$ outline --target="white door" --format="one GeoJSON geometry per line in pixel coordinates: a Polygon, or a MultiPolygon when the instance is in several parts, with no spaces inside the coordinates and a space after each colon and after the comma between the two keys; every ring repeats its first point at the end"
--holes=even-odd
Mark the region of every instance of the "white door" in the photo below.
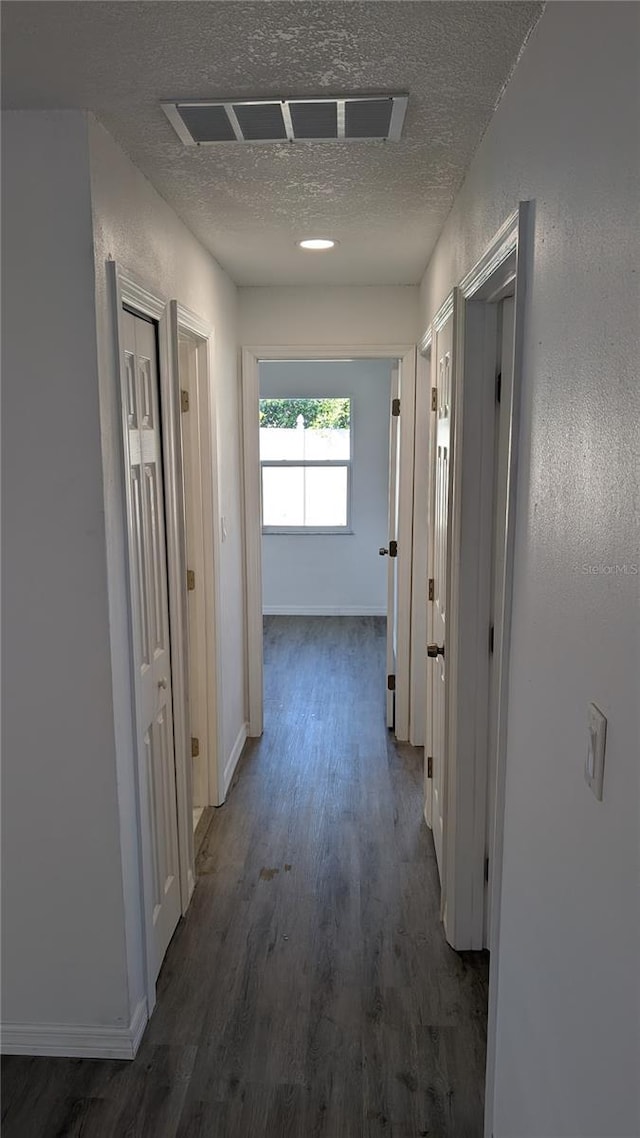
{"type": "Polygon", "coordinates": [[[157,358],[156,329],[152,323],[123,310],[122,325],[124,351],[123,394],[126,415],[125,456],[128,472],[127,497],[132,609],[133,615],[138,762],[140,767],[140,785],[147,798],[141,805],[150,840],[148,849],[143,848],[144,872],[153,899],[151,912],[154,946],[153,971],[155,980],[181,912],[174,743],[167,582],[167,570],[157,358]]]}
{"type": "Polygon", "coordinates": [[[429,624],[432,641],[428,646],[427,689],[428,718],[431,741],[431,817],[434,842],[441,881],[443,877],[444,822],[444,801],[446,784],[447,634],[448,555],[450,506],[452,483],[451,442],[451,419],[453,356],[453,314],[436,334],[434,346],[436,401],[436,421],[431,472],[432,502],[430,536],[433,599],[430,607],[429,624]]]}
{"type": "MultiPolygon", "coordinates": [[[[435,512],[435,466],[436,428],[437,416],[432,393],[437,390],[437,380],[434,378],[437,364],[434,344],[429,363],[429,392],[430,420],[428,429],[426,515],[423,515],[426,526],[427,557],[425,591],[427,599],[426,610],[426,639],[420,646],[420,650],[426,655],[427,645],[434,641],[433,626],[434,600],[434,547],[433,536],[435,512]]],[[[433,829],[433,706],[432,667],[427,659],[425,671],[425,703],[424,784],[425,805],[424,812],[427,825],[433,829]]]]}
{"type": "Polygon", "coordinates": [[[399,497],[400,480],[399,475],[400,447],[399,415],[397,409],[399,405],[399,369],[397,365],[392,369],[389,460],[388,546],[380,548],[380,555],[388,556],[387,599],[387,706],[386,710],[387,726],[392,730],[395,726],[395,689],[397,646],[398,591],[397,568],[397,556],[399,497]]]}

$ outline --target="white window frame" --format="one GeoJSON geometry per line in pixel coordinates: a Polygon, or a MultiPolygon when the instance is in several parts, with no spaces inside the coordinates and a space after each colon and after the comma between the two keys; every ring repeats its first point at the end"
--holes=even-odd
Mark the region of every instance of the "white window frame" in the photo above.
{"type": "Polygon", "coordinates": [[[281,460],[260,460],[260,516],[262,533],[266,535],[295,535],[299,536],[330,535],[353,535],[352,520],[352,471],[354,452],[353,409],[353,398],[349,396],[305,395],[303,396],[267,396],[259,398],[291,400],[301,399],[348,398],[350,406],[349,411],[349,439],[349,459],[314,460],[301,459],[281,460]],[[274,526],[265,525],[263,521],[263,490],[262,471],[264,467],[292,468],[327,467],[346,467],[347,473],[346,503],[347,511],[347,518],[345,526],[321,526],[317,525],[291,526],[278,525],[274,526]]]}

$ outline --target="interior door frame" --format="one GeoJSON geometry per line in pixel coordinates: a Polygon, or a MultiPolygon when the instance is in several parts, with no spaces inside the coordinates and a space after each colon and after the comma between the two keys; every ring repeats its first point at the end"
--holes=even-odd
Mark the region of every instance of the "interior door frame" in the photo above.
{"type": "Polygon", "coordinates": [[[432,331],[429,327],[426,337],[422,338],[416,362],[416,407],[415,440],[413,444],[413,546],[411,602],[411,693],[409,727],[409,742],[415,747],[426,747],[427,738],[426,675],[426,646],[427,642],[429,557],[428,534],[428,505],[427,510],[427,526],[425,526],[425,504],[428,500],[429,488],[429,457],[432,452],[432,437],[435,421],[432,411],[432,375],[430,371],[430,355],[432,351],[432,331]]]}
{"type": "MultiPolygon", "coordinates": [[[[500,906],[501,897],[510,640],[516,517],[517,470],[527,264],[533,223],[533,203],[522,201],[497,232],[482,256],[458,286],[459,316],[453,335],[458,367],[454,380],[452,547],[450,578],[451,643],[447,645],[450,689],[455,695],[447,710],[445,861],[442,888],[442,912],[448,941],[457,949],[482,948],[485,886],[484,848],[486,829],[487,791],[495,796],[493,855],[489,867],[491,911],[488,941],[490,964],[485,1123],[486,1138],[492,1135],[499,964],[500,906]],[[489,669],[488,625],[493,495],[492,471],[495,415],[495,303],[510,287],[515,298],[513,379],[500,398],[507,401],[508,453],[505,515],[497,519],[499,538],[504,554],[502,611],[496,615],[503,627],[498,654],[493,657],[497,673],[497,749],[495,787],[487,788],[489,669]]],[[[418,345],[421,355],[426,353],[436,330],[453,311],[453,292],[447,298],[418,345]]]]}
{"type": "Polygon", "coordinates": [[[508,390],[502,384],[501,399],[507,402],[508,442],[508,463],[504,518],[499,518],[499,534],[504,556],[502,610],[499,616],[502,626],[500,650],[494,659],[497,675],[496,771],[495,776],[492,856],[489,868],[489,885],[491,904],[488,943],[490,962],[485,1105],[485,1136],[492,1138],[493,1130],[499,966],[499,940],[500,934],[506,770],[507,762],[507,727],[512,606],[515,547],[519,436],[528,271],[532,260],[534,217],[534,202],[524,200],[505,222],[479,262],[461,284],[466,299],[495,297],[504,286],[505,274],[512,273],[514,303],[513,362],[512,382],[508,390]]]}
{"type": "Polygon", "coordinates": [[[452,704],[448,726],[453,741],[447,793],[447,809],[453,812],[447,843],[447,933],[456,948],[491,948],[493,962],[498,944],[506,754],[506,728],[515,516],[527,232],[532,204],[524,201],[506,220],[476,264],[460,283],[459,367],[454,461],[453,594],[456,622],[451,656],[453,688],[459,697],[452,704]],[[501,399],[507,405],[508,441],[507,481],[504,516],[496,518],[498,539],[504,551],[504,596],[501,612],[493,615],[501,633],[492,658],[489,649],[495,424],[496,302],[508,291],[515,296],[514,365],[511,385],[502,384],[501,399]],[[488,788],[489,667],[497,669],[496,785],[488,788]],[[496,805],[488,887],[492,902],[488,946],[485,942],[485,850],[488,792],[496,805]],[[476,793],[476,787],[486,788],[487,793],[476,793]]]}
{"type": "MultiPolygon", "coordinates": [[[[391,543],[399,540],[399,460],[401,456],[400,441],[400,415],[394,415],[394,405],[400,398],[401,385],[399,362],[392,364],[391,373],[390,403],[389,412],[389,442],[388,515],[387,546],[386,663],[387,677],[397,675],[397,558],[390,555],[391,543]]],[[[396,724],[396,694],[395,687],[390,687],[388,680],[386,696],[386,717],[387,727],[395,732],[396,724]]],[[[386,547],[381,547],[382,553],[386,547]]]]}
{"type": "MultiPolygon", "coordinates": [[[[450,794],[450,784],[455,781],[456,768],[450,757],[456,754],[456,719],[454,715],[456,687],[452,680],[456,672],[456,645],[459,617],[456,596],[460,550],[456,544],[456,512],[459,508],[460,463],[456,469],[456,455],[462,444],[458,403],[461,394],[459,384],[461,350],[464,324],[460,290],[455,286],[434,317],[430,328],[420,342],[419,349],[420,354],[430,351],[431,392],[439,388],[438,333],[452,320],[449,464],[449,484],[447,514],[446,568],[446,679],[441,780],[442,823],[443,829],[440,872],[441,884],[441,915],[448,941],[456,948],[466,947],[455,942],[450,925],[449,913],[457,914],[461,908],[461,900],[455,890],[455,878],[450,880],[450,867],[455,869],[455,861],[449,853],[449,834],[460,834],[466,839],[466,833],[457,823],[458,794],[450,794]]],[[[429,439],[432,459],[429,463],[428,514],[428,540],[435,525],[436,466],[433,457],[437,441],[437,408],[432,410],[429,439]]],[[[433,829],[433,780],[429,773],[427,756],[425,775],[425,818],[433,829]]],[[[425,678],[432,686],[426,697],[427,713],[433,716],[433,675],[428,667],[425,678]]],[[[427,630],[430,639],[435,639],[433,601],[428,601],[427,630]]],[[[432,545],[428,551],[427,562],[431,576],[435,577],[434,553],[432,545]]],[[[433,725],[429,722],[430,741],[433,750],[433,725]]]]}
{"type": "MultiPolygon", "coordinates": [[[[172,333],[170,304],[166,299],[152,292],[132,273],[115,261],[108,261],[107,268],[112,297],[115,358],[123,439],[127,428],[125,403],[122,398],[124,361],[122,319],[123,305],[157,323],[158,332],[159,376],[167,555],[167,574],[170,629],[180,891],[182,913],[186,913],[195,883],[190,766],[190,740],[188,716],[187,661],[184,649],[187,633],[185,544],[177,341],[172,333]]],[[[142,917],[147,1015],[151,1016],[156,1000],[156,984],[153,933],[153,892],[150,851],[152,843],[148,788],[145,771],[136,754],[137,807],[141,858],[142,917]]],[[[136,600],[130,561],[130,537],[128,531],[125,551],[129,589],[129,660],[133,661],[133,635],[136,600]]],[[[130,681],[136,718],[136,679],[132,668],[130,681]]]]}
{"type": "MultiPolygon", "coordinates": [[[[221,530],[220,487],[215,389],[212,379],[214,372],[214,330],[210,324],[186,307],[174,300],[171,304],[171,316],[176,344],[180,337],[186,337],[194,343],[198,358],[198,398],[195,412],[198,417],[196,426],[199,436],[200,461],[199,468],[202,499],[198,521],[202,531],[204,552],[203,564],[195,570],[201,574],[204,597],[204,613],[206,652],[204,683],[206,687],[206,722],[208,753],[208,805],[217,807],[225,802],[223,729],[222,671],[223,665],[220,638],[218,632],[221,609],[220,558],[221,530]]],[[[188,660],[188,636],[182,648],[188,660]]],[[[188,634],[188,614],[185,607],[185,628],[188,634]]],[[[184,491],[189,491],[185,481],[184,491]]]]}
{"type": "MultiPolygon", "coordinates": [[[[426,644],[431,637],[429,627],[429,609],[427,585],[431,564],[428,536],[430,532],[430,475],[429,466],[435,434],[435,418],[431,404],[432,375],[431,367],[432,331],[430,327],[422,340],[417,354],[416,369],[414,452],[414,493],[411,646],[411,685],[409,742],[413,745],[425,747],[425,756],[429,731],[427,720],[426,687],[427,682],[426,661],[426,644]],[[424,505],[427,501],[426,527],[424,505]]],[[[428,812],[425,798],[425,818],[431,827],[430,802],[428,812]]]]}
{"type": "Polygon", "coordinates": [[[248,736],[259,737],[263,730],[263,638],[259,426],[259,365],[262,360],[319,360],[349,357],[355,359],[395,359],[399,360],[401,391],[400,438],[401,453],[398,537],[398,614],[396,686],[396,737],[403,741],[409,738],[411,616],[413,517],[413,476],[416,354],[415,345],[386,343],[377,345],[325,345],[246,346],[242,348],[242,417],[244,481],[245,585],[247,622],[247,660],[248,736]]]}

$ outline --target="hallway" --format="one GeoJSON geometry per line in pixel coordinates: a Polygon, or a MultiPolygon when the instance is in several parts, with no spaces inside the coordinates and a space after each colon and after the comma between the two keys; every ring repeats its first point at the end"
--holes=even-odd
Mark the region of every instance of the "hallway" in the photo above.
{"type": "Polygon", "coordinates": [[[479,1138],[482,1132],[486,1004],[486,957],[482,954],[457,955],[446,945],[439,918],[439,893],[433,846],[422,817],[422,757],[412,747],[395,745],[384,724],[384,619],[368,617],[266,617],[265,622],[265,734],[247,747],[226,805],[215,814],[200,854],[198,883],[187,919],[178,926],[159,979],[158,1004],[134,1063],[17,1057],[3,1060],[3,1138],[113,1138],[124,1135],[145,1138],[372,1138],[381,1134],[402,1138],[479,1138]]]}

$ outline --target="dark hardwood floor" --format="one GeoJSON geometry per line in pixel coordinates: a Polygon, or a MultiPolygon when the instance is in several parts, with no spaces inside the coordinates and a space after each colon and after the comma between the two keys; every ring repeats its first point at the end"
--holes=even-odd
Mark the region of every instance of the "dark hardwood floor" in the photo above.
{"type": "Polygon", "coordinates": [[[422,818],[422,752],[395,744],[384,723],[384,620],[377,618],[269,618],[265,619],[265,735],[247,747],[225,806],[215,812],[199,856],[199,878],[189,914],[176,931],[159,979],[158,1003],[135,1062],[9,1057],[3,1061],[2,1138],[303,1138],[480,1138],[482,1131],[487,985],[486,954],[456,954],[446,945],[439,917],[439,887],[432,840],[422,818]]]}

